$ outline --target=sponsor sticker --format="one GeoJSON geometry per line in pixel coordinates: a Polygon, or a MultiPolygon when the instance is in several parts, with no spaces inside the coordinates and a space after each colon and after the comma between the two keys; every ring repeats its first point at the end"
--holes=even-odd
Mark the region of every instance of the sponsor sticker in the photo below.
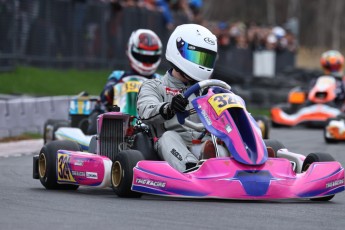
{"type": "Polygon", "coordinates": [[[98,179],[98,174],[95,172],[86,172],[86,178],[93,179],[98,179]]]}
{"type": "Polygon", "coordinates": [[[173,155],[180,161],[182,161],[182,157],[180,153],[178,152],[177,151],[177,150],[173,148],[171,151],[172,155],[173,155]]]}
{"type": "Polygon", "coordinates": [[[151,186],[156,187],[164,188],[166,186],[166,182],[161,181],[157,181],[149,179],[140,178],[136,178],[136,183],[139,184],[151,186]]]}
{"type": "Polygon", "coordinates": [[[326,184],[326,188],[329,188],[334,187],[339,185],[344,184],[344,179],[340,179],[340,180],[333,181],[326,184]]]}
{"type": "Polygon", "coordinates": [[[230,133],[232,130],[231,126],[229,125],[231,124],[227,124],[225,127],[225,131],[226,129],[227,133],[230,133]]]}
{"type": "Polygon", "coordinates": [[[170,87],[165,87],[166,91],[166,95],[167,94],[174,96],[182,92],[180,91],[182,90],[177,89],[169,88],[170,87]]]}
{"type": "Polygon", "coordinates": [[[72,171],[72,174],[73,176],[84,177],[86,176],[85,172],[76,171],[72,171]]]}
{"type": "Polygon", "coordinates": [[[201,110],[201,114],[202,114],[205,120],[208,125],[212,125],[212,121],[211,120],[207,114],[205,110],[201,110]]]}
{"type": "Polygon", "coordinates": [[[208,37],[205,37],[204,40],[205,42],[211,45],[215,45],[215,41],[212,39],[208,37]]]}
{"type": "Polygon", "coordinates": [[[76,166],[83,166],[84,162],[83,160],[76,160],[74,164],[76,166]]]}

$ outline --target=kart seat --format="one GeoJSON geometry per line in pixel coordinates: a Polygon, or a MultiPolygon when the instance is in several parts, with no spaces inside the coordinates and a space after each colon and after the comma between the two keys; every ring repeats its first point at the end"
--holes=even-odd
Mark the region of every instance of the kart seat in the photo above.
{"type": "Polygon", "coordinates": [[[268,157],[272,158],[276,158],[277,157],[275,152],[273,148],[269,147],[267,147],[268,157]]]}
{"type": "Polygon", "coordinates": [[[206,159],[215,158],[216,156],[216,152],[213,142],[210,140],[206,140],[202,145],[200,153],[200,159],[206,159]]]}
{"type": "Polygon", "coordinates": [[[133,147],[131,148],[141,152],[145,160],[159,160],[158,154],[157,153],[154,149],[153,144],[153,140],[148,134],[144,132],[139,132],[141,133],[136,134],[134,140],[133,147]]]}

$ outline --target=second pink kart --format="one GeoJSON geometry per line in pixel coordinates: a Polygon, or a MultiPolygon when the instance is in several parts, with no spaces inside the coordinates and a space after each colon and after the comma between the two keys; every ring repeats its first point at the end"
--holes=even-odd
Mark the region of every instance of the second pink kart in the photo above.
{"type": "MultiPolygon", "coordinates": [[[[216,151],[216,158],[202,159],[195,167],[180,173],[166,162],[159,159],[153,149],[153,141],[156,139],[149,129],[143,128],[141,132],[135,132],[129,135],[128,121],[129,117],[121,113],[112,113],[104,114],[99,117],[99,132],[91,141],[89,151],[93,153],[84,153],[74,147],[63,148],[67,142],[52,142],[44,146],[40,154],[34,158],[34,178],[40,179],[42,184],[47,188],[60,188],[75,189],[78,185],[104,187],[111,186],[118,196],[127,197],[139,197],[143,194],[190,198],[206,198],[256,200],[287,199],[307,199],[327,201],[333,198],[335,194],[344,191],[344,170],[340,163],[335,161],[331,155],[326,153],[312,153],[307,156],[291,152],[284,147],[278,140],[264,140],[257,123],[246,109],[244,101],[237,95],[230,91],[230,87],[224,82],[216,80],[209,80],[200,82],[193,86],[183,95],[187,98],[201,89],[209,88],[207,94],[196,98],[192,101],[195,111],[199,116],[201,123],[194,123],[186,119],[191,111],[186,111],[182,114],[178,114],[178,120],[187,129],[194,129],[211,135],[216,151]]],[[[192,148],[196,150],[201,148],[192,148]]]]}

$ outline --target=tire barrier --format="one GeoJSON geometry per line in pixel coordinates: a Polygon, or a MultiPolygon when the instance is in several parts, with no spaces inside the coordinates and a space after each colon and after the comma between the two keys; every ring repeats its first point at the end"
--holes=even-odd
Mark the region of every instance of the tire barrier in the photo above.
{"type": "Polygon", "coordinates": [[[38,133],[43,134],[43,128],[44,122],[48,119],[68,119],[68,112],[70,96],[56,96],[54,97],[50,97],[28,98],[23,97],[19,98],[4,100],[0,100],[0,138],[7,137],[17,136],[27,132],[32,133],[38,133]]]}

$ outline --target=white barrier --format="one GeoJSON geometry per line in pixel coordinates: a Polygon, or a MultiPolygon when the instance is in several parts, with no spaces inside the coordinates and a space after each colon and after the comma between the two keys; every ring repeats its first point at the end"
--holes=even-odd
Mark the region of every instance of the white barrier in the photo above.
{"type": "Polygon", "coordinates": [[[274,51],[269,50],[265,50],[263,51],[255,51],[253,54],[253,75],[256,77],[271,77],[271,78],[275,76],[276,54],[274,51]]]}
{"type": "Polygon", "coordinates": [[[20,98],[5,100],[0,100],[0,138],[5,137],[17,136],[26,132],[37,133],[43,134],[43,128],[44,122],[48,119],[68,119],[68,112],[70,96],[57,96],[55,97],[26,98],[20,98]]]}

